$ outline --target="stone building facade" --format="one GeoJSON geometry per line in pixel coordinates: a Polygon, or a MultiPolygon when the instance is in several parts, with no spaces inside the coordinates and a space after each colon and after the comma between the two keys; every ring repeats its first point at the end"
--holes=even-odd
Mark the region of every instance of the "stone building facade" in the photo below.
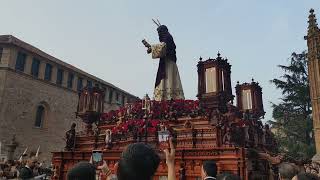
{"type": "Polygon", "coordinates": [[[29,152],[35,152],[39,145],[42,158],[50,161],[52,151],[58,151],[63,149],[65,145],[63,138],[66,130],[68,130],[73,122],[77,122],[77,129],[81,128],[82,124],[75,114],[77,108],[78,96],[78,90],[85,86],[99,86],[104,89],[106,93],[105,100],[105,111],[115,109],[128,102],[137,100],[137,98],[129,93],[115,86],[62,61],[49,55],[35,47],[22,41],[15,37],[10,35],[2,35],[0,38],[0,141],[2,144],[1,152],[7,152],[6,146],[14,134],[16,136],[16,140],[19,144],[15,152],[15,157],[18,157],[27,146],[29,152]]]}
{"type": "Polygon", "coordinates": [[[311,9],[310,12],[309,19],[308,23],[309,23],[307,36],[304,38],[307,40],[308,50],[308,68],[309,76],[310,90],[310,94],[312,106],[312,114],[314,130],[315,141],[317,154],[313,157],[313,160],[316,161],[320,162],[320,30],[318,27],[313,9],[311,9]]]}

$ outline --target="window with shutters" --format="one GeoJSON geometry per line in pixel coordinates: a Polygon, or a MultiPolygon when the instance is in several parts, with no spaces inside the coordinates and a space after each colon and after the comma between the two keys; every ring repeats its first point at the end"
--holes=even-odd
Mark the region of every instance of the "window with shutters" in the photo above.
{"type": "Polygon", "coordinates": [[[87,87],[91,88],[92,86],[92,81],[87,80],[87,87]]]}
{"type": "Polygon", "coordinates": [[[58,69],[57,74],[57,81],[55,82],[59,85],[62,85],[63,77],[63,70],[62,69],[58,69]]]}
{"type": "Polygon", "coordinates": [[[40,128],[42,127],[44,119],[45,114],[45,110],[44,106],[40,105],[37,107],[37,108],[35,120],[35,122],[34,126],[40,128]]]}
{"type": "Polygon", "coordinates": [[[69,73],[68,77],[67,86],[68,88],[72,89],[73,88],[74,74],[73,73],[69,73]]]}
{"type": "Polygon", "coordinates": [[[32,76],[37,77],[38,77],[39,74],[40,60],[39,60],[35,58],[34,58],[32,62],[31,73],[32,76]]]}
{"type": "Polygon", "coordinates": [[[77,91],[81,91],[83,87],[83,78],[80,78],[79,76],[77,83],[77,91]]]}
{"type": "Polygon", "coordinates": [[[116,93],[116,102],[119,103],[119,93],[116,93]]]}
{"type": "Polygon", "coordinates": [[[16,61],[15,69],[19,71],[24,72],[26,61],[26,59],[27,55],[25,53],[19,52],[18,53],[16,61]]]}
{"type": "Polygon", "coordinates": [[[121,104],[124,105],[125,105],[125,96],[123,94],[121,104]]]}
{"type": "Polygon", "coordinates": [[[110,88],[109,95],[109,103],[112,103],[113,96],[113,92],[110,88]]]}
{"type": "Polygon", "coordinates": [[[0,49],[0,63],[1,61],[1,60],[3,52],[3,48],[1,46],[0,49]]]}
{"type": "Polygon", "coordinates": [[[48,63],[47,62],[45,69],[45,75],[44,79],[48,81],[51,81],[52,71],[52,65],[48,63]]]}

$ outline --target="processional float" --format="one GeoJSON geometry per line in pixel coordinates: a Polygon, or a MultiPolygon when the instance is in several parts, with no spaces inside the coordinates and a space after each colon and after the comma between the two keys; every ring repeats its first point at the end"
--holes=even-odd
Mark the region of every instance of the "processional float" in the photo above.
{"type": "MultiPolygon", "coordinates": [[[[191,100],[175,99],[163,101],[155,101],[146,96],[141,100],[134,102],[129,102],[119,109],[103,113],[104,91],[98,87],[92,88],[84,88],[80,93],[77,114],[87,126],[85,130],[76,134],[73,141],[68,142],[74,144],[73,148],[58,152],[53,152],[53,162],[55,170],[55,179],[65,179],[67,171],[77,163],[81,161],[89,161],[93,150],[102,150],[103,158],[112,170],[115,163],[119,160],[120,154],[129,143],[144,142],[159,150],[159,134],[167,130],[176,142],[176,175],[181,179],[199,179],[202,162],[206,160],[216,160],[219,172],[225,172],[237,174],[246,180],[255,178],[266,179],[273,175],[270,171],[272,164],[258,155],[262,153],[272,154],[276,149],[276,143],[268,126],[262,124],[261,119],[264,115],[262,96],[262,89],[256,81],[236,85],[236,93],[237,105],[233,105],[234,96],[232,92],[231,81],[231,64],[218,53],[217,58],[203,61],[201,57],[197,65],[198,73],[198,100],[191,100]]],[[[165,179],[167,174],[165,160],[162,160],[153,179],[165,179]]]]}

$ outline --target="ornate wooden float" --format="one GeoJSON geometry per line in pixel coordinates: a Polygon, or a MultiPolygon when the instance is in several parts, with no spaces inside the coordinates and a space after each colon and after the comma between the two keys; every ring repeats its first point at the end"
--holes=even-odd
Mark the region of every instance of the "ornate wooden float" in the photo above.
{"type": "MultiPolygon", "coordinates": [[[[237,174],[246,180],[250,179],[254,176],[262,179],[268,179],[270,170],[270,163],[251,152],[272,152],[276,149],[276,145],[268,126],[262,124],[261,119],[264,114],[262,99],[262,90],[258,83],[254,82],[241,84],[237,83],[236,90],[237,105],[235,107],[232,102],[234,97],[231,90],[230,67],[229,63],[219,55],[216,59],[200,60],[198,64],[198,100],[186,100],[156,101],[150,100],[147,96],[138,102],[128,103],[119,110],[103,113],[104,92],[97,87],[93,88],[85,88],[79,95],[78,116],[82,118],[87,125],[85,131],[76,133],[75,137],[74,146],[61,152],[53,152],[53,162],[55,169],[55,179],[65,179],[67,171],[79,161],[89,161],[93,150],[102,150],[104,159],[111,169],[119,159],[120,154],[129,143],[142,142],[149,144],[157,150],[159,149],[158,133],[167,130],[176,141],[176,169],[177,177],[186,176],[186,179],[200,179],[201,166],[203,161],[208,160],[216,161],[219,173],[226,172],[237,174]],[[92,126],[93,122],[97,125],[92,126]]],[[[154,179],[166,179],[167,171],[164,159],[162,160],[155,175],[154,179]]]]}

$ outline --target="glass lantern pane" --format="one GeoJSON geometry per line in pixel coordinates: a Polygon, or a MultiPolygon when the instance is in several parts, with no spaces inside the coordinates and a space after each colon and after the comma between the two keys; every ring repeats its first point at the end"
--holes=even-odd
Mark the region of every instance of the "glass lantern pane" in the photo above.
{"type": "Polygon", "coordinates": [[[224,75],[224,71],[222,71],[222,89],[224,92],[225,88],[225,82],[224,75]]]}
{"type": "Polygon", "coordinates": [[[242,105],[243,109],[252,109],[252,101],[251,90],[249,89],[247,90],[242,90],[242,105]]]}
{"type": "Polygon", "coordinates": [[[216,73],[216,69],[215,67],[211,67],[211,68],[206,69],[205,73],[206,83],[206,93],[216,92],[217,91],[216,80],[217,82],[216,73]]]}

